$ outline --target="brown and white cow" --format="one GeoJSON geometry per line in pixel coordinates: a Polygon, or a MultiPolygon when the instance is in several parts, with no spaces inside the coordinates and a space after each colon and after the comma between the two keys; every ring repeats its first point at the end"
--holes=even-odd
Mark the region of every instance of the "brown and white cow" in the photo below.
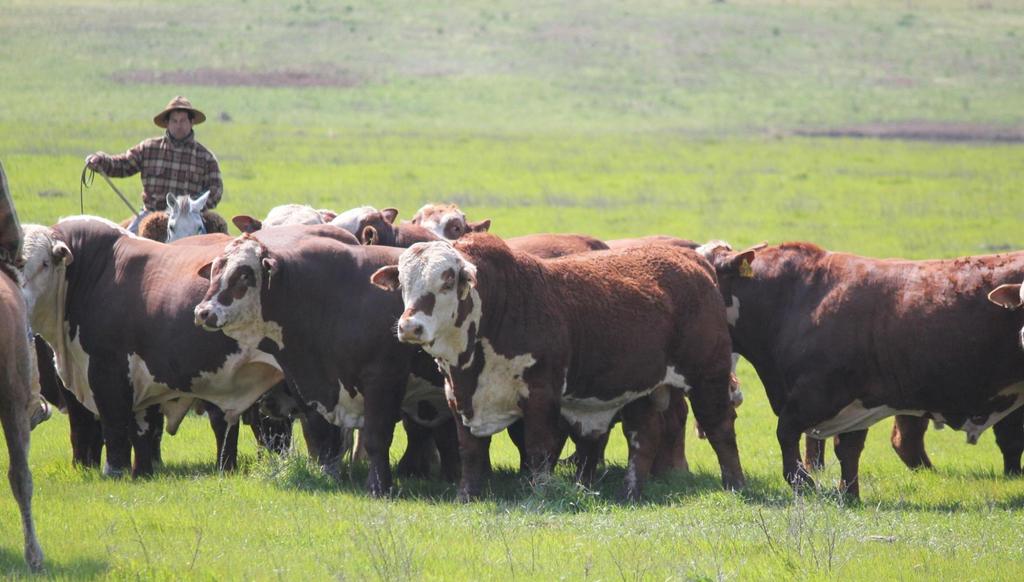
{"type": "MultiPolygon", "coordinates": [[[[604,242],[588,235],[580,234],[538,233],[505,239],[513,249],[543,258],[553,258],[596,250],[605,250],[609,248],[604,242]]],[[[417,211],[411,222],[431,232],[441,239],[455,240],[474,232],[488,232],[491,225],[490,219],[469,223],[465,214],[456,204],[426,204],[417,211]]]]}
{"type": "MultiPolygon", "coordinates": [[[[212,264],[206,297],[194,307],[195,323],[211,330],[219,330],[242,343],[273,354],[287,376],[290,387],[305,407],[319,412],[319,417],[334,426],[360,428],[370,466],[367,486],[372,495],[385,495],[393,485],[388,456],[395,424],[403,410],[416,416],[420,423],[432,428],[453,422],[445,406],[440,376],[430,359],[411,346],[400,344],[393,335],[394,323],[402,311],[401,298],[369,285],[369,276],[382,266],[395,264],[402,250],[383,246],[358,246],[330,240],[305,240],[298,244],[278,236],[283,230],[309,227],[282,227],[236,238],[212,264]],[[415,403],[414,410],[407,410],[410,397],[415,403]],[[433,404],[424,396],[433,393],[433,404]],[[416,368],[417,357],[424,365],[416,368]]],[[[318,461],[329,469],[339,461],[340,452],[332,442],[317,446],[318,461]]],[[[453,479],[458,461],[442,455],[442,468],[453,479]]]]}
{"type": "MultiPolygon", "coordinates": [[[[225,414],[229,425],[234,424],[240,414],[283,377],[271,355],[245,347],[222,334],[208,334],[194,327],[191,309],[204,295],[208,282],[198,275],[199,268],[213,259],[231,239],[223,235],[206,235],[167,245],[136,237],[109,221],[94,217],[74,217],[62,220],[52,228],[26,226],[25,292],[32,307],[32,326],[54,349],[61,378],[82,404],[100,416],[107,452],[106,474],[119,475],[131,464],[131,449],[136,448],[133,476],[152,474],[151,446],[146,437],[151,422],[144,410],[159,403],[168,418],[167,432],[173,432],[190,405],[189,398],[197,397],[217,405],[225,414]]],[[[340,231],[323,225],[318,236],[329,236],[340,231]]]]}
{"type": "Polygon", "coordinates": [[[39,409],[38,388],[33,387],[33,364],[27,305],[19,287],[22,240],[22,234],[2,165],[0,165],[0,323],[0,377],[0,418],[9,455],[8,477],[12,492],[20,510],[24,540],[23,553],[26,562],[32,571],[42,571],[44,556],[36,535],[31,506],[33,490],[32,476],[28,462],[32,417],[39,409]]]}
{"type": "Polygon", "coordinates": [[[471,232],[488,232],[491,223],[490,219],[471,223],[467,221],[465,213],[461,211],[456,204],[426,204],[418,210],[412,218],[411,222],[431,231],[440,238],[451,240],[455,240],[471,232]]]}
{"type": "Polygon", "coordinates": [[[838,434],[836,453],[840,460],[843,483],[849,495],[859,496],[858,465],[868,426],[893,414],[928,416],[967,433],[968,442],[975,443],[980,433],[1024,404],[1024,355],[1005,338],[1019,334],[1021,315],[997,309],[986,300],[985,293],[1000,283],[1024,277],[1024,252],[928,261],[880,260],[827,251],[810,243],[787,243],[756,250],[736,252],[723,243],[713,243],[703,249],[716,267],[727,302],[734,348],[753,364],[765,387],[773,410],[779,417],[777,434],[782,453],[784,477],[798,486],[807,480],[799,455],[799,437],[804,432],[821,439],[838,434]]]}
{"type": "Polygon", "coordinates": [[[287,204],[274,207],[268,213],[265,219],[261,221],[249,215],[237,215],[232,218],[232,223],[242,232],[252,233],[264,228],[291,225],[314,225],[328,223],[337,216],[334,212],[322,209],[318,210],[303,204],[287,204]]]}
{"type": "Polygon", "coordinates": [[[489,437],[522,417],[531,471],[547,472],[555,459],[560,420],[564,418],[579,439],[583,458],[576,475],[583,482],[593,479],[594,459],[589,448],[606,433],[614,415],[621,413],[630,449],[624,496],[636,500],[650,469],[660,436],[660,411],[668,405],[671,389],[687,390],[696,416],[703,423],[720,462],[725,487],[742,488],[744,479],[736,446],[734,427],[735,412],[729,400],[730,345],[723,304],[710,266],[694,252],[662,246],[577,255],[555,260],[543,260],[511,250],[501,239],[488,234],[473,234],[451,244],[444,242],[417,244],[404,252],[397,267],[385,267],[373,275],[374,283],[387,289],[401,289],[406,309],[399,321],[397,335],[404,342],[422,346],[444,368],[449,404],[461,419],[459,435],[463,472],[459,493],[461,500],[480,496],[487,467],[489,437]]]}
{"type": "Polygon", "coordinates": [[[387,208],[379,210],[371,206],[364,206],[347,210],[338,214],[329,223],[347,231],[358,239],[363,244],[367,244],[362,235],[364,229],[368,226],[372,226],[377,231],[382,230],[388,225],[392,225],[397,218],[398,210],[394,208],[387,208]]]}
{"type": "Polygon", "coordinates": [[[619,239],[614,239],[605,241],[609,248],[615,249],[624,248],[654,244],[668,245],[683,248],[698,249],[701,245],[691,240],[665,235],[651,235],[643,237],[619,239]]]}

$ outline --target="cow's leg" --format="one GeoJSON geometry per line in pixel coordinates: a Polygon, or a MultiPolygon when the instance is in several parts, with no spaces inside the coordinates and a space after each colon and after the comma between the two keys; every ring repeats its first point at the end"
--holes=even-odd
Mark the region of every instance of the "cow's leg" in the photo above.
{"type": "Polygon", "coordinates": [[[162,422],[163,416],[158,406],[153,406],[137,412],[134,416],[130,434],[134,453],[134,461],[132,473],[133,477],[148,476],[153,474],[153,465],[154,459],[153,446],[155,438],[153,434],[156,431],[162,431],[162,422]]]}
{"type": "Polygon", "coordinates": [[[369,464],[369,472],[367,480],[367,488],[370,494],[377,497],[391,494],[392,478],[389,453],[394,434],[394,428],[399,419],[400,409],[407,379],[406,375],[398,379],[382,378],[378,381],[368,381],[363,384],[366,388],[363,392],[365,408],[364,424],[360,432],[360,439],[365,449],[369,464]]]}
{"type": "Polygon", "coordinates": [[[825,440],[815,438],[808,435],[805,438],[805,450],[804,463],[807,468],[813,470],[821,470],[825,464],[825,440]]]}
{"type": "Polygon", "coordinates": [[[146,419],[150,426],[149,434],[150,440],[150,447],[152,458],[154,465],[163,465],[161,449],[165,418],[158,404],[147,409],[146,419]]]}
{"type": "Polygon", "coordinates": [[[894,421],[890,441],[893,448],[902,461],[911,469],[922,468],[932,469],[932,464],[925,450],[924,437],[928,427],[929,419],[925,417],[921,417],[906,415],[896,415],[894,421]]]}
{"type": "Polygon", "coordinates": [[[96,415],[79,402],[70,391],[65,391],[64,396],[70,427],[70,437],[74,464],[85,467],[99,467],[102,459],[103,439],[102,425],[96,415]]]}
{"type": "Polygon", "coordinates": [[[835,451],[840,463],[842,480],[840,484],[840,490],[848,497],[855,500],[859,500],[859,459],[864,447],[867,429],[839,434],[835,440],[835,451]]]}
{"type": "Polygon", "coordinates": [[[107,450],[104,475],[111,477],[121,477],[131,466],[132,435],[134,422],[134,416],[132,412],[132,393],[128,377],[128,358],[109,354],[93,354],[89,361],[88,376],[90,385],[95,388],[93,395],[100,417],[105,445],[107,450]]]}
{"type": "Polygon", "coordinates": [[[237,469],[238,422],[229,425],[223,410],[211,403],[206,403],[206,410],[211,427],[215,435],[217,452],[217,467],[219,471],[233,471],[237,469]]]}
{"type": "Polygon", "coordinates": [[[577,482],[589,487],[594,483],[597,468],[603,458],[604,451],[607,444],[609,433],[596,436],[577,436],[573,438],[575,445],[574,461],[576,465],[575,477],[577,482]]]}
{"type": "Polygon", "coordinates": [[[261,448],[270,452],[280,455],[287,453],[291,449],[293,421],[289,418],[274,418],[262,415],[257,406],[252,406],[244,413],[243,418],[247,418],[254,437],[261,448]]]}
{"type": "Polygon", "coordinates": [[[342,429],[330,423],[315,411],[310,411],[300,416],[300,421],[309,454],[327,475],[337,479],[341,477],[342,435],[342,429]]]}
{"type": "MultiPolygon", "coordinates": [[[[14,392],[18,387],[11,380],[3,379],[0,383],[0,396],[3,400],[0,404],[0,417],[7,445],[10,462],[8,472],[9,483],[21,514],[24,540],[24,557],[31,570],[38,572],[42,570],[43,562],[43,554],[36,535],[31,509],[33,489],[32,477],[28,463],[28,458],[30,439],[30,420],[27,413],[28,388],[14,392]]],[[[9,372],[14,370],[3,370],[2,372],[9,372]]]]}
{"type": "Polygon", "coordinates": [[[430,473],[430,467],[435,448],[431,429],[420,425],[407,415],[402,414],[402,424],[407,436],[407,447],[397,466],[397,472],[399,476],[407,477],[428,478],[430,473]]]}
{"type": "Polygon", "coordinates": [[[799,445],[802,432],[799,422],[795,415],[790,413],[791,407],[787,406],[779,418],[777,426],[777,439],[780,446],[782,458],[783,475],[787,482],[793,486],[794,490],[798,490],[804,487],[813,487],[814,482],[801,462],[799,451],[799,445]]]}
{"type": "MultiPolygon", "coordinates": [[[[521,475],[526,475],[528,472],[524,422],[523,420],[518,420],[506,428],[509,437],[519,452],[520,458],[520,464],[519,471],[521,475]]],[[[488,462],[488,467],[491,465],[488,462]]]]}
{"type": "Polygon", "coordinates": [[[460,463],[458,437],[456,426],[457,421],[453,418],[432,429],[433,439],[436,445],[440,459],[441,471],[442,478],[447,482],[454,483],[458,480],[460,463]]]}
{"type": "Polygon", "coordinates": [[[530,393],[527,409],[524,415],[525,443],[528,471],[531,478],[550,473],[557,461],[560,450],[560,446],[563,442],[559,428],[559,410],[558,403],[547,397],[542,390],[538,390],[534,393],[530,393]]]}
{"type": "Polygon", "coordinates": [[[491,437],[475,437],[461,421],[456,420],[459,449],[462,472],[457,496],[459,501],[466,502],[477,499],[482,495],[484,483],[490,472],[489,446],[491,441],[491,437]]]}
{"type": "MultiPolygon", "coordinates": [[[[723,485],[727,489],[741,489],[746,485],[738,451],[735,428],[736,411],[730,400],[729,391],[730,377],[728,367],[720,374],[708,377],[700,377],[697,373],[688,394],[695,419],[699,422],[719,461],[723,485]]],[[[794,455],[799,458],[799,433],[793,444],[794,455]]]]}
{"type": "Polygon", "coordinates": [[[1024,406],[1016,410],[998,422],[993,427],[997,444],[1002,452],[1004,463],[1004,474],[1008,476],[1022,475],[1021,457],[1024,452],[1024,406]]]}
{"type": "Polygon", "coordinates": [[[688,407],[682,390],[672,389],[670,393],[669,408],[660,413],[663,420],[661,438],[652,469],[652,474],[658,476],[674,470],[690,471],[685,453],[685,429],[688,412],[688,407]]]}
{"type": "Polygon", "coordinates": [[[664,420],[651,397],[643,397],[628,404],[621,410],[622,428],[628,444],[628,454],[627,469],[621,496],[628,501],[638,501],[641,497],[643,487],[650,473],[661,442],[664,420]]]}

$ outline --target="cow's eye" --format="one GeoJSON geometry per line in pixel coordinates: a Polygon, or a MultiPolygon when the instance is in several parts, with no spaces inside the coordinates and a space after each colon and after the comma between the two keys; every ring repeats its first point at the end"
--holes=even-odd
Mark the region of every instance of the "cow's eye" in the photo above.
{"type": "Polygon", "coordinates": [[[451,281],[447,281],[441,286],[441,291],[450,291],[455,288],[454,287],[454,280],[449,280],[451,281]]]}

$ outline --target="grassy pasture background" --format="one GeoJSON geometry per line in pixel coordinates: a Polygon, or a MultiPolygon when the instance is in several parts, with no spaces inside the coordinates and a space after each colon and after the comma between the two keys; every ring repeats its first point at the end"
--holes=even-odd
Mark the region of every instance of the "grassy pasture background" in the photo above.
{"type": "MultiPolygon", "coordinates": [[[[130,2],[0,2],[0,153],[23,221],[49,223],[79,210],[78,179],[84,155],[96,150],[120,152],[158,131],[149,120],[173,95],[183,93],[210,116],[196,136],[218,154],[225,177],[224,214],[262,214],[277,203],[300,202],[341,210],[363,204],[398,207],[406,219],[425,201],[456,200],[472,218],[490,217],[498,235],[575,230],[609,238],[662,232],[699,240],[724,237],[737,247],[761,241],[811,240],[829,248],[876,256],[943,257],[1022,248],[1024,153],[1019,141],[924,141],[835,139],[800,135],[871,126],[890,132],[898,123],[1005,138],[1022,135],[1024,102],[1024,3],[999,0],[635,2],[459,2],[457,7],[401,2],[130,2]]],[[[150,482],[112,482],[70,467],[66,418],[56,418],[33,433],[37,523],[51,575],[61,578],[216,578],[723,579],[922,578],[1019,579],[1024,571],[1024,480],[1004,480],[991,432],[974,448],[949,430],[927,436],[937,472],[910,473],[888,448],[888,422],[873,430],[862,461],[862,505],[848,506],[832,492],[839,468],[826,468],[821,492],[795,500],[782,479],[773,417],[754,372],[744,363],[739,370],[747,397],[738,422],[741,453],[751,487],[742,494],[721,493],[711,448],[693,438],[687,450],[694,472],[651,483],[643,505],[615,504],[626,448],[617,433],[609,450],[609,472],[593,493],[570,486],[561,472],[548,486],[534,490],[510,474],[517,458],[504,436],[495,444],[499,475],[488,500],[467,506],[454,505],[452,488],[433,482],[401,480],[396,500],[369,500],[361,489],[361,466],[342,484],[329,483],[309,468],[301,454],[284,461],[259,458],[247,433],[242,433],[243,471],[219,476],[213,468],[213,438],[203,419],[188,419],[177,437],[165,437],[165,465],[150,482]]],[[[16,508],[8,495],[0,493],[0,573],[23,576],[16,508]]],[[[85,192],[85,211],[119,219],[127,212],[102,181],[85,192]]],[[[137,196],[141,183],[135,178],[119,181],[123,190],[137,196]]],[[[393,456],[404,450],[399,430],[393,456]]]]}

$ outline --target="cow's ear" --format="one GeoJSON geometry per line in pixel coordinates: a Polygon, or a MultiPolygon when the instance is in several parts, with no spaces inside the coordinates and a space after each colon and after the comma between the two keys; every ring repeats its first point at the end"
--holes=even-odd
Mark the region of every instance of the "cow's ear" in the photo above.
{"type": "Polygon", "coordinates": [[[382,289],[390,291],[394,291],[398,290],[400,286],[399,277],[399,270],[397,266],[392,265],[379,268],[371,277],[370,280],[372,284],[382,289]]]}
{"type": "Polygon", "coordinates": [[[486,219],[478,222],[467,223],[468,230],[471,232],[488,232],[491,224],[491,219],[486,219]]]}
{"type": "Polygon", "coordinates": [[[237,215],[232,218],[233,223],[242,233],[252,233],[262,229],[262,223],[257,219],[248,215],[237,215]]]}
{"type": "Polygon", "coordinates": [[[332,221],[337,215],[337,213],[331,210],[325,209],[320,209],[316,211],[321,217],[324,223],[328,223],[332,221]]]}
{"type": "Polygon", "coordinates": [[[385,221],[390,224],[394,224],[399,212],[397,208],[386,208],[380,211],[385,221]]]}
{"type": "Polygon", "coordinates": [[[477,282],[475,266],[468,264],[464,264],[462,269],[460,270],[458,282],[458,293],[460,300],[464,300],[469,295],[470,289],[476,286],[477,282]]]}
{"type": "Polygon", "coordinates": [[[72,264],[74,258],[73,254],[67,244],[62,241],[56,241],[53,245],[51,250],[54,264],[62,264],[65,266],[72,264]]]}
{"type": "Polygon", "coordinates": [[[1022,304],[1020,292],[1021,288],[1021,284],[1003,284],[996,288],[988,294],[988,300],[995,304],[1008,309],[1014,309],[1019,308],[1022,304]]]}
{"type": "Polygon", "coordinates": [[[201,266],[197,272],[197,276],[204,279],[209,280],[211,279],[212,265],[212,261],[201,266]]]}
{"type": "Polygon", "coordinates": [[[369,225],[364,227],[359,236],[360,243],[364,245],[372,245],[380,243],[379,233],[375,227],[369,225]]]}
{"type": "Polygon", "coordinates": [[[735,273],[744,278],[753,278],[753,271],[751,265],[755,257],[756,251],[752,248],[735,254],[729,260],[729,271],[735,273]]]}

